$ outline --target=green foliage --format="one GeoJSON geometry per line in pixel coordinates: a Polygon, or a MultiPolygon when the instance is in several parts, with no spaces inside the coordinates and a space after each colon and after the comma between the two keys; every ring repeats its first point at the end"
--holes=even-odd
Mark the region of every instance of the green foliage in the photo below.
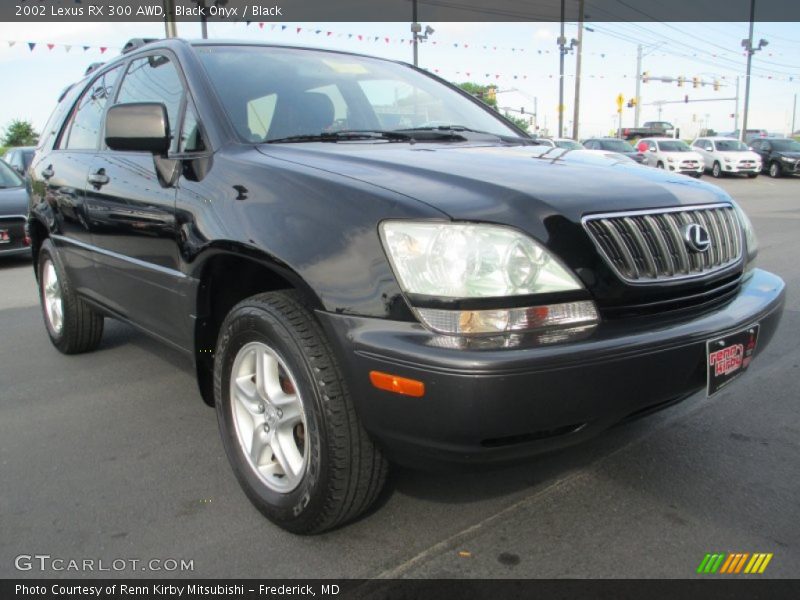
{"type": "Polygon", "coordinates": [[[512,115],[506,112],[504,117],[513,123],[524,131],[529,132],[530,123],[528,119],[512,115]]]}
{"type": "Polygon", "coordinates": [[[457,85],[461,88],[461,89],[483,101],[486,104],[497,110],[497,104],[496,93],[497,87],[494,85],[483,85],[472,82],[464,82],[457,85]]]}
{"type": "Polygon", "coordinates": [[[2,139],[2,144],[6,146],[29,146],[34,145],[38,142],[39,134],[35,131],[32,122],[15,119],[5,128],[2,139]]]}

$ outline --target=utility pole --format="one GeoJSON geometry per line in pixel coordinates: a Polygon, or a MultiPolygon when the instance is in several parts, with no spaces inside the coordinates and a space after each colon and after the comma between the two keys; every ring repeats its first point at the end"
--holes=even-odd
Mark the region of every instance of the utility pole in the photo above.
{"type": "Polygon", "coordinates": [[[742,40],[742,45],[745,49],[747,53],[747,60],[745,86],[745,91],[744,106],[742,124],[739,137],[740,141],[744,142],[748,121],[751,74],[752,57],[754,53],[760,50],[768,45],[768,41],[762,38],[759,42],[758,47],[754,48],[753,43],[755,8],[755,4],[756,0],[751,0],[749,34],[748,39],[742,40]]]}
{"type": "Polygon", "coordinates": [[[165,22],[165,34],[167,38],[177,37],[177,26],[175,21],[174,8],[174,0],[164,0],[165,22]]]}
{"type": "Polygon", "coordinates": [[[584,8],[584,0],[579,0],[579,18],[578,29],[576,67],[575,83],[574,102],[573,125],[572,136],[576,142],[579,138],[580,91],[581,85],[581,67],[582,59],[584,8]]]}
{"type": "Polygon", "coordinates": [[[555,137],[563,137],[564,101],[564,65],[566,49],[565,24],[565,0],[561,0],[560,13],[561,20],[560,29],[560,36],[558,41],[560,49],[559,92],[558,121],[558,135],[555,137]]]}
{"type": "Polygon", "coordinates": [[[416,68],[418,65],[418,34],[421,30],[421,27],[418,22],[418,7],[417,0],[412,0],[412,21],[411,30],[413,37],[413,64],[416,68]]]}
{"type": "Polygon", "coordinates": [[[642,75],[642,55],[643,49],[642,44],[637,44],[637,56],[636,77],[635,96],[634,125],[635,129],[639,127],[640,119],[640,90],[642,75]]]}
{"type": "Polygon", "coordinates": [[[795,127],[796,122],[795,121],[797,105],[797,95],[795,92],[794,97],[794,99],[792,115],[792,124],[790,133],[790,137],[793,136],[796,130],[795,127]]]}
{"type": "Polygon", "coordinates": [[[734,131],[739,129],[739,100],[740,96],[739,92],[740,88],[739,83],[740,85],[740,78],[738,75],[736,78],[736,89],[734,119],[734,131]]]}

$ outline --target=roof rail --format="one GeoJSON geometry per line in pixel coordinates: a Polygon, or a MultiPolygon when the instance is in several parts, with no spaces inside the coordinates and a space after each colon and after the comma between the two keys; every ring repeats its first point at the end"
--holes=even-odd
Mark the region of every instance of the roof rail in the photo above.
{"type": "Polygon", "coordinates": [[[155,38],[133,38],[128,41],[125,45],[122,50],[122,54],[126,54],[142,47],[147,44],[157,41],[159,40],[155,38]]]}
{"type": "Polygon", "coordinates": [[[89,65],[86,70],[84,74],[84,76],[86,76],[95,71],[106,63],[102,62],[94,62],[89,65]]]}

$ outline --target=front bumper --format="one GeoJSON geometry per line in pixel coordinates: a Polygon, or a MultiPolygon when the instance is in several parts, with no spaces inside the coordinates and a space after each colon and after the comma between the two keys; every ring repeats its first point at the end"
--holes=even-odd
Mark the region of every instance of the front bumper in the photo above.
{"type": "Polygon", "coordinates": [[[511,460],[569,445],[592,436],[626,418],[667,405],[703,389],[706,382],[706,341],[741,329],[755,323],[761,323],[757,353],[766,347],[779,324],[784,302],[784,283],[779,277],[757,268],[743,284],[738,295],[724,306],[692,317],[666,319],[647,317],[603,322],[583,341],[548,345],[531,343],[508,347],[465,349],[453,347],[453,337],[435,335],[415,323],[320,313],[321,318],[339,351],[362,424],[392,459],[408,464],[475,463],[511,460]],[[403,396],[371,387],[369,374],[373,369],[425,382],[425,394],[421,397],[403,396]]]}
{"type": "Polygon", "coordinates": [[[723,169],[725,172],[736,173],[759,173],[762,169],[761,163],[756,163],[752,165],[745,165],[733,163],[723,163],[723,169]]]}

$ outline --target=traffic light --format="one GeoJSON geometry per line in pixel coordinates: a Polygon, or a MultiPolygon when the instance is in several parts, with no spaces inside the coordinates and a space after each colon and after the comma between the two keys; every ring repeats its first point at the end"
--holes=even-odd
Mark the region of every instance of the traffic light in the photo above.
{"type": "Polygon", "coordinates": [[[685,77],[681,75],[677,79],[677,83],[678,87],[684,87],[685,77]]]}
{"type": "Polygon", "coordinates": [[[693,86],[694,88],[698,88],[700,84],[700,78],[696,76],[694,77],[693,78],[693,86]]]}
{"type": "Polygon", "coordinates": [[[689,97],[687,93],[684,97],[684,102],[687,103],[689,102],[689,97]]]}
{"type": "Polygon", "coordinates": [[[714,80],[713,87],[714,91],[719,91],[720,88],[720,84],[719,80],[714,80]]]}
{"type": "Polygon", "coordinates": [[[525,113],[525,108],[523,107],[521,107],[520,112],[523,116],[525,113]]]}
{"type": "Polygon", "coordinates": [[[628,108],[632,108],[636,106],[637,102],[635,98],[631,98],[628,102],[627,105],[628,108]]]}
{"type": "Polygon", "coordinates": [[[649,71],[644,71],[642,74],[642,82],[644,83],[648,83],[649,79],[649,71]]]}
{"type": "Polygon", "coordinates": [[[486,89],[486,98],[490,101],[495,101],[496,99],[496,91],[497,91],[495,87],[492,86],[486,89]]]}

